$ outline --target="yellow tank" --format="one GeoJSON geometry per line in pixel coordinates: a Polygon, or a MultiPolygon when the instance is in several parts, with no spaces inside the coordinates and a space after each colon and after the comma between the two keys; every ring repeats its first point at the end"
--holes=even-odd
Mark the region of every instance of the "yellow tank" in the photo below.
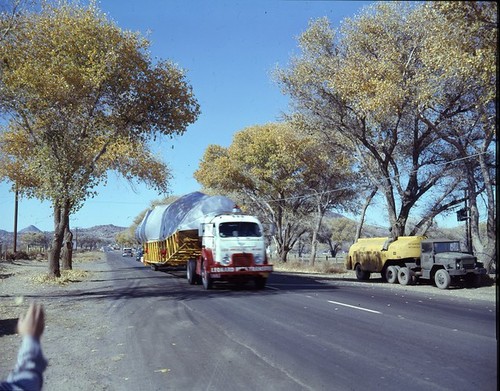
{"type": "Polygon", "coordinates": [[[369,238],[364,238],[360,239],[350,247],[349,253],[345,263],[348,270],[353,270],[357,264],[360,264],[363,270],[367,272],[381,272],[386,262],[390,260],[417,259],[421,256],[421,241],[425,239],[425,236],[401,236],[395,241],[391,241],[389,237],[369,238]]]}

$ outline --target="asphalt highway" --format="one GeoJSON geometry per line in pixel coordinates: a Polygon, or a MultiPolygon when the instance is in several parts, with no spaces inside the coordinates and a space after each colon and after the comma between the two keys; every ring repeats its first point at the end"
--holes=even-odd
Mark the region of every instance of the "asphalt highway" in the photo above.
{"type": "Polygon", "coordinates": [[[123,345],[124,351],[115,376],[117,389],[132,390],[287,390],[483,390],[497,390],[497,358],[496,307],[494,302],[467,299],[446,295],[442,296],[391,288],[388,284],[370,284],[276,273],[271,274],[266,290],[257,290],[250,284],[244,287],[221,285],[207,292],[199,285],[189,286],[182,272],[154,271],[131,258],[123,258],[119,252],[108,252],[106,258],[112,274],[108,315],[114,326],[113,343],[123,345]]]}

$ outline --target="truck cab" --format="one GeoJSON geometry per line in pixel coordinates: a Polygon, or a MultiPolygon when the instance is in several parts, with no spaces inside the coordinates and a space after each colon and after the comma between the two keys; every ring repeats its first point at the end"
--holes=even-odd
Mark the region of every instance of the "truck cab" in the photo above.
{"type": "Polygon", "coordinates": [[[265,249],[265,244],[263,228],[259,220],[255,217],[235,212],[231,214],[223,214],[207,218],[206,222],[201,224],[199,235],[201,239],[202,254],[199,262],[196,266],[196,274],[201,275],[204,286],[209,289],[215,280],[238,280],[244,282],[249,279],[253,279],[257,287],[262,289],[265,285],[269,274],[273,269],[272,265],[268,265],[265,249]]]}
{"type": "Polygon", "coordinates": [[[421,243],[420,271],[418,270],[418,276],[425,279],[433,279],[438,287],[444,289],[448,288],[452,279],[456,280],[465,279],[477,284],[480,280],[481,276],[486,273],[482,263],[477,261],[477,258],[471,254],[462,252],[460,248],[460,242],[456,240],[438,239],[425,239],[421,243]]]}

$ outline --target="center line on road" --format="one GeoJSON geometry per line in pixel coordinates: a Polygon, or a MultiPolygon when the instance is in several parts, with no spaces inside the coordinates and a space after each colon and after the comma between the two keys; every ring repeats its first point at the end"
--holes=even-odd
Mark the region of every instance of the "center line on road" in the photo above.
{"type": "Polygon", "coordinates": [[[343,303],[332,301],[328,300],[329,303],[335,304],[347,307],[364,311],[379,314],[381,314],[381,312],[364,308],[363,307],[359,307],[343,303]]]}

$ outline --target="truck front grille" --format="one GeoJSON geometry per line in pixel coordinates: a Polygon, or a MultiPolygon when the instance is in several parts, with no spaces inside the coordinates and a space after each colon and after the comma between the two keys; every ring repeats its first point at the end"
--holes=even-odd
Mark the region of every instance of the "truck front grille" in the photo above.
{"type": "Polygon", "coordinates": [[[251,266],[253,261],[253,255],[248,253],[240,253],[236,254],[232,254],[232,261],[234,266],[238,266],[242,267],[247,266],[251,266]]]}

